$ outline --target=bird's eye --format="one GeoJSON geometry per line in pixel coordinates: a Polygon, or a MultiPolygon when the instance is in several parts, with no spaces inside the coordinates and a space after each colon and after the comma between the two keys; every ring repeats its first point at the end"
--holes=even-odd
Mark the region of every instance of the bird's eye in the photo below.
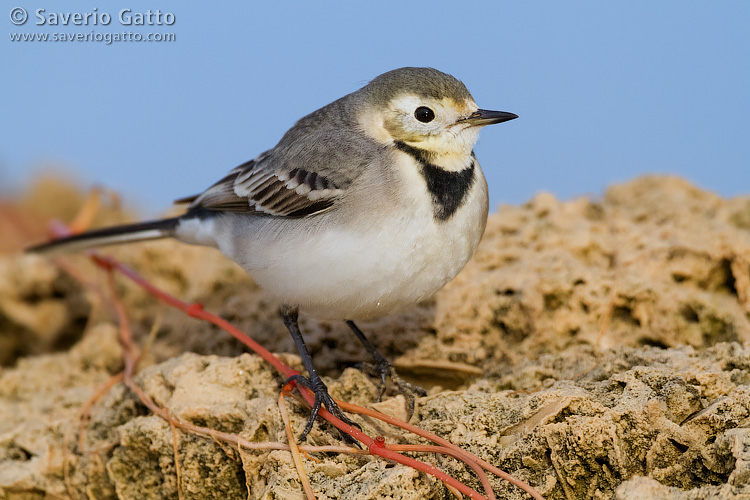
{"type": "Polygon", "coordinates": [[[432,121],[435,117],[435,114],[433,110],[425,106],[421,106],[416,109],[415,114],[415,118],[419,121],[425,123],[432,121]]]}

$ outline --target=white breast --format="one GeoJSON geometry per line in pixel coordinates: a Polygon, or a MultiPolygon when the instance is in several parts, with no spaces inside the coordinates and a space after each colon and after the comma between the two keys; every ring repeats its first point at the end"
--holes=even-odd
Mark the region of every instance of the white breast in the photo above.
{"type": "Polygon", "coordinates": [[[406,161],[396,170],[399,177],[398,204],[381,199],[387,195],[370,192],[368,198],[353,192],[347,194],[354,200],[336,210],[310,218],[292,220],[227,213],[213,220],[211,230],[220,249],[244,268],[258,284],[285,304],[299,306],[302,311],[319,318],[360,320],[384,315],[432,296],[461,270],[474,253],[485,227],[488,207],[486,182],[477,163],[476,168],[477,179],[463,204],[448,221],[436,221],[431,199],[419,172],[406,161]]]}

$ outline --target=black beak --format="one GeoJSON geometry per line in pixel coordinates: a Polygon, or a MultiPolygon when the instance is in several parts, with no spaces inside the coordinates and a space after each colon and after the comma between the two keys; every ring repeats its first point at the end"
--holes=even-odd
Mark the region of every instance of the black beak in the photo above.
{"type": "Polygon", "coordinates": [[[518,118],[518,115],[512,113],[479,109],[466,118],[460,121],[468,121],[473,126],[482,126],[504,122],[518,118]]]}

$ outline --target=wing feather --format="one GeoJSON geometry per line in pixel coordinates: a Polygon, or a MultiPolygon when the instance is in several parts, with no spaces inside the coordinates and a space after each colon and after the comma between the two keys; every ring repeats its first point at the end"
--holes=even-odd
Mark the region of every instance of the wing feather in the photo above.
{"type": "Polygon", "coordinates": [[[380,147],[375,145],[363,135],[349,129],[332,129],[309,131],[304,126],[296,132],[293,127],[275,148],[235,168],[225,177],[198,196],[183,198],[182,202],[190,202],[189,209],[199,208],[216,211],[226,211],[256,213],[285,217],[301,217],[319,213],[332,207],[352,182],[362,172],[378,153],[380,147]]]}
{"type": "Polygon", "coordinates": [[[335,187],[333,183],[316,173],[297,168],[276,172],[264,165],[262,156],[234,169],[225,177],[198,196],[183,198],[182,202],[191,202],[190,208],[202,208],[215,211],[257,212],[278,216],[297,217],[311,215],[330,208],[335,200],[343,191],[335,187]]]}

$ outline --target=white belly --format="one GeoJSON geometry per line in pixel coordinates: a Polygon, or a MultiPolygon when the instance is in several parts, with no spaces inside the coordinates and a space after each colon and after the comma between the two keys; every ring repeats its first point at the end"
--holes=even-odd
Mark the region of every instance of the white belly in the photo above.
{"type": "Polygon", "coordinates": [[[463,205],[446,221],[435,221],[432,203],[426,193],[415,193],[414,199],[419,201],[407,209],[369,210],[344,220],[333,211],[310,218],[283,221],[269,217],[261,218],[239,214],[225,214],[209,222],[214,227],[204,228],[204,233],[227,236],[214,238],[221,251],[242,266],[261,287],[287,305],[300,307],[302,311],[319,318],[362,320],[384,315],[428,298],[438,291],[462,269],[474,253],[484,230],[487,213],[486,183],[478,167],[478,177],[463,205]]]}

